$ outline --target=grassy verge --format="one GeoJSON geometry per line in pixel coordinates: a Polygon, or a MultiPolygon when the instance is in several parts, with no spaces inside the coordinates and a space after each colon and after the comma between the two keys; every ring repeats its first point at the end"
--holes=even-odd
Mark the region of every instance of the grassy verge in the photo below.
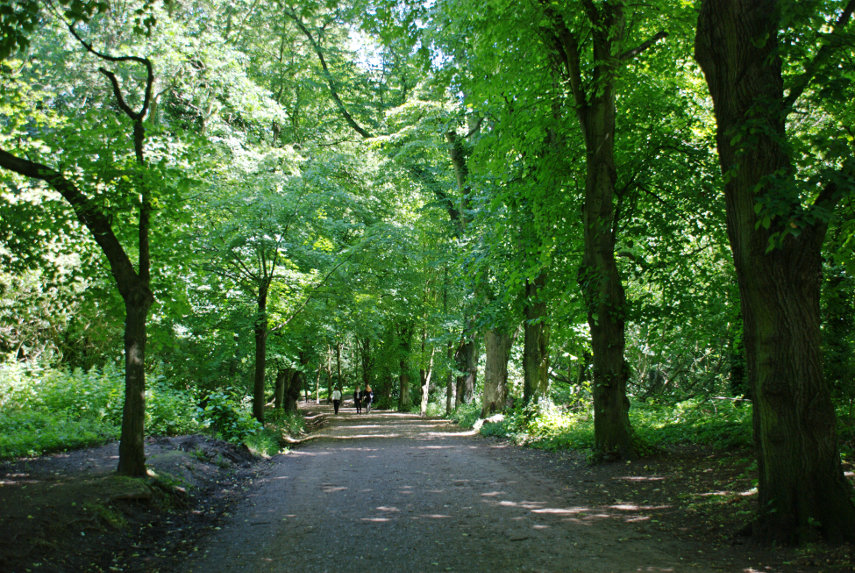
{"type": "MultiPolygon", "coordinates": [[[[631,424],[641,442],[652,448],[683,444],[707,445],[719,449],[726,449],[752,446],[751,405],[727,400],[689,400],[675,404],[633,403],[630,412],[631,424]]],[[[589,410],[569,411],[546,401],[538,405],[514,410],[496,421],[483,421],[480,430],[481,435],[499,436],[533,448],[590,450],[594,443],[593,413],[589,410]]],[[[474,427],[478,421],[479,410],[475,404],[460,407],[453,416],[464,427],[474,427]]]]}

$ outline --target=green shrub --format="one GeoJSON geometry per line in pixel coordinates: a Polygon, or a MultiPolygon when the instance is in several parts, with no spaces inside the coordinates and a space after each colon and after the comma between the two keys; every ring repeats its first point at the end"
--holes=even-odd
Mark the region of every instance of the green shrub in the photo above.
{"type": "Polygon", "coordinates": [[[191,392],[170,387],[162,375],[157,374],[149,377],[146,391],[145,428],[148,435],[179,435],[193,433],[200,430],[200,424],[196,417],[197,409],[196,400],[191,392]]]}
{"type": "Polygon", "coordinates": [[[652,445],[700,444],[722,449],[749,447],[753,444],[752,409],[750,403],[730,400],[704,399],[692,399],[673,404],[658,404],[634,403],[630,411],[631,422],[637,434],[645,441],[652,445]]]}
{"type": "MultiPolygon", "coordinates": [[[[633,403],[630,413],[631,424],[641,443],[655,447],[682,444],[697,444],[722,449],[752,446],[751,408],[750,404],[727,400],[688,400],[674,405],[633,403]]],[[[594,448],[593,414],[588,411],[571,411],[545,400],[536,404],[507,413],[502,421],[494,423],[484,422],[480,430],[481,435],[498,436],[533,447],[547,449],[572,449],[581,450],[594,448]]]]}
{"type": "Polygon", "coordinates": [[[437,402],[429,402],[427,407],[426,414],[427,417],[434,418],[444,417],[445,413],[445,405],[437,402]]]}
{"type": "Polygon", "coordinates": [[[87,420],[68,420],[60,415],[35,411],[7,411],[0,417],[0,458],[32,457],[51,452],[96,445],[119,437],[119,428],[87,420]]]}
{"type": "Polygon", "coordinates": [[[206,429],[214,436],[229,442],[238,444],[243,442],[250,436],[259,432],[263,429],[262,424],[252,417],[249,412],[245,409],[227,392],[219,391],[211,393],[207,396],[204,407],[197,409],[197,418],[202,427],[206,429]]]}
{"type": "Polygon", "coordinates": [[[459,406],[452,412],[451,417],[459,425],[464,428],[469,429],[473,428],[480,416],[481,408],[480,404],[476,402],[473,402],[468,404],[463,404],[459,406]]]}
{"type": "Polygon", "coordinates": [[[258,431],[248,435],[244,438],[243,442],[251,452],[257,455],[270,456],[274,455],[280,452],[280,443],[278,431],[274,428],[266,427],[258,431]]]}
{"type": "MultiPolygon", "coordinates": [[[[38,455],[52,451],[81,447],[105,442],[119,437],[124,399],[124,373],[111,363],[99,369],[69,371],[36,365],[0,364],[0,457],[38,455]]],[[[190,392],[178,390],[170,387],[162,376],[156,372],[149,375],[146,393],[147,402],[145,428],[148,435],[174,434],[194,431],[199,427],[195,417],[195,400],[190,392]]]]}

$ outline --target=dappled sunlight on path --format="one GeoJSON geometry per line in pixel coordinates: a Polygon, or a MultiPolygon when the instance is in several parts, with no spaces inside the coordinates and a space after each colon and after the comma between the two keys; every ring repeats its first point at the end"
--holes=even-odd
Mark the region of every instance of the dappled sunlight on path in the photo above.
{"type": "Polygon", "coordinates": [[[660,507],[637,501],[618,500],[596,506],[577,494],[572,475],[557,483],[534,467],[529,468],[515,447],[478,437],[445,420],[424,419],[415,415],[381,411],[358,415],[345,407],[337,416],[324,405],[306,404],[307,409],[325,412],[329,423],[288,455],[277,456],[269,471],[255,482],[248,501],[206,546],[201,557],[189,564],[185,571],[559,571],[576,572],[637,571],[654,572],[687,571],[750,571],[749,567],[726,563],[701,545],[672,540],[650,525],[660,507]]]}

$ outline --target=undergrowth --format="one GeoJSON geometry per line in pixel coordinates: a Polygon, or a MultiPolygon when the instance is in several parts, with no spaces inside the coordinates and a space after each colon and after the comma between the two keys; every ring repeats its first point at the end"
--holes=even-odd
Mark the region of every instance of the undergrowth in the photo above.
{"type": "MultiPolygon", "coordinates": [[[[719,449],[750,447],[752,443],[751,405],[727,400],[700,400],[694,399],[672,404],[633,402],[630,412],[630,422],[639,442],[651,448],[683,444],[705,445],[719,449]]],[[[570,410],[543,400],[537,404],[518,408],[507,413],[498,421],[482,421],[480,434],[490,436],[497,436],[536,448],[553,450],[564,449],[588,450],[594,447],[594,421],[591,409],[570,410]]],[[[458,408],[453,417],[461,426],[472,427],[478,423],[479,408],[475,403],[458,408]]]]}
{"type": "MultiPolygon", "coordinates": [[[[124,375],[121,369],[109,364],[101,368],[68,371],[54,368],[17,364],[2,364],[0,368],[0,459],[38,456],[46,453],[102,444],[120,438],[124,395],[124,375]]],[[[199,407],[199,398],[189,391],[172,387],[159,371],[147,374],[145,420],[144,425],[147,436],[177,435],[203,432],[233,443],[244,443],[255,453],[272,454],[279,450],[281,433],[299,433],[303,418],[298,414],[273,416],[267,429],[250,416],[248,407],[237,393],[226,391],[210,393],[199,407]]]]}

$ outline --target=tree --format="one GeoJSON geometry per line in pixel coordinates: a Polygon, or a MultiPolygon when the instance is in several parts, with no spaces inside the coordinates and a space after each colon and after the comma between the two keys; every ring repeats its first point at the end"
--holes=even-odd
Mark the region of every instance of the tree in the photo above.
{"type": "Polygon", "coordinates": [[[728,231],[741,297],[748,379],[754,401],[754,422],[759,474],[759,514],[753,530],[762,538],[787,542],[807,540],[816,529],[829,540],[855,539],[855,512],[851,487],[844,477],[838,451],[835,413],[822,369],[820,318],[821,251],[832,209],[846,196],[852,196],[855,167],[851,148],[832,147],[822,154],[817,147],[800,145],[798,130],[789,122],[801,103],[823,106],[824,86],[843,77],[845,46],[851,46],[851,19],[855,1],[791,3],[768,0],[702,1],[694,50],[714,101],[720,166],[724,176],[728,231]]]}
{"type": "Polygon", "coordinates": [[[591,0],[582,0],[580,10],[585,17],[576,19],[575,27],[569,16],[557,11],[547,2],[541,2],[547,22],[545,31],[557,73],[569,84],[573,106],[583,133],[586,152],[586,179],[583,209],[584,256],[577,276],[587,309],[593,350],[595,429],[595,449],[605,457],[628,457],[635,454],[635,446],[628,416],[629,403],[626,392],[628,369],[624,354],[625,348],[626,295],[615,257],[615,245],[618,220],[615,211],[615,190],[617,179],[615,156],[616,81],[619,73],[627,63],[667,34],[659,32],[636,46],[626,49],[625,45],[630,39],[624,2],[598,4],[591,0]],[[585,38],[590,34],[591,59],[583,62],[585,38]]]}
{"type": "MultiPolygon", "coordinates": [[[[25,177],[43,181],[60,194],[72,208],[81,224],[89,230],[107,259],[116,285],[125,303],[125,394],[118,468],[120,475],[145,476],[144,438],[146,319],[154,298],[150,287],[151,267],[149,239],[152,213],[152,177],[148,174],[145,154],[146,122],[150,109],[155,78],[153,64],[148,58],[135,56],[116,56],[97,50],[79,35],[73,21],[67,28],[86,50],[101,61],[116,65],[129,63],[140,67],[144,74],[141,91],[133,97],[140,101],[136,108],[132,107],[130,95],[122,88],[115,72],[102,67],[98,69],[111,86],[115,107],[130,121],[132,133],[129,138],[136,166],[125,166],[133,184],[129,194],[137,200],[130,200],[137,212],[137,241],[133,247],[122,246],[111,214],[99,200],[96,182],[90,181],[91,189],[84,189],[70,173],[12,153],[0,148],[0,166],[25,177]],[[137,255],[136,266],[130,259],[135,248],[137,255]]],[[[116,179],[107,183],[119,183],[118,173],[116,179]]],[[[89,135],[96,142],[99,136],[89,135]]]]}

